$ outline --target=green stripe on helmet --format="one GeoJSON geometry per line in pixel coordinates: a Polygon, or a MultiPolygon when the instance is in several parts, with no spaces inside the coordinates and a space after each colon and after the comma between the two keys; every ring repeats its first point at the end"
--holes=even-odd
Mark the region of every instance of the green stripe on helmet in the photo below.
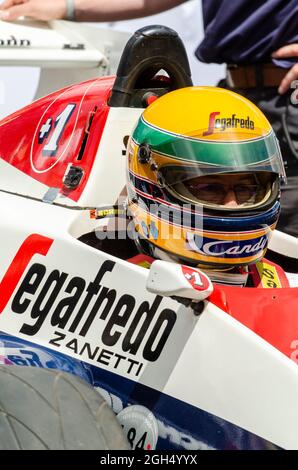
{"type": "Polygon", "coordinates": [[[205,141],[171,133],[150,125],[142,119],[141,119],[132,136],[136,144],[149,143],[155,152],[180,160],[190,162],[204,163],[210,165],[217,165],[230,167],[255,165],[259,163],[264,163],[279,154],[279,149],[273,131],[266,136],[251,140],[232,142],[205,141]]]}

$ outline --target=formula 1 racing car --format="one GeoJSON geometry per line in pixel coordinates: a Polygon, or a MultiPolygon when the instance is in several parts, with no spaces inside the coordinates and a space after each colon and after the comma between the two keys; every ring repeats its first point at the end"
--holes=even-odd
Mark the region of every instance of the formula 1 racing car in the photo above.
{"type": "Polygon", "coordinates": [[[126,183],[126,146],[133,127],[144,109],[154,100],[170,91],[191,85],[191,75],[184,47],[176,33],[166,27],[151,27],[140,30],[131,38],[123,52],[116,77],[102,77],[67,87],[40,99],[0,121],[1,156],[0,163],[1,248],[0,279],[0,448],[139,449],[298,449],[298,289],[295,285],[298,260],[298,240],[275,230],[270,244],[263,288],[237,287],[212,284],[207,276],[193,268],[163,261],[153,262],[149,268],[141,254],[139,265],[103,249],[98,241],[115,215],[115,205],[126,183]],[[280,285],[271,260],[279,262],[289,274],[284,287],[280,285]]]}

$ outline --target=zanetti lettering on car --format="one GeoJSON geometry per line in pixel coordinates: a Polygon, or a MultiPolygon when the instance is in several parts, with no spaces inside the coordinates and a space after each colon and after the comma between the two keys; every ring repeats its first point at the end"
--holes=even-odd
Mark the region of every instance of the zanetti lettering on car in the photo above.
{"type": "Polygon", "coordinates": [[[46,256],[52,244],[53,240],[37,235],[33,235],[25,240],[0,283],[0,293],[7,289],[7,294],[1,305],[3,310],[11,297],[11,311],[19,315],[27,315],[18,332],[31,338],[39,334],[46,321],[52,330],[47,340],[50,347],[60,348],[61,346],[72,354],[95,361],[100,364],[118,369],[120,363],[127,362],[126,373],[139,376],[145,361],[154,363],[160,356],[177,319],[176,313],[168,308],[161,309],[162,296],[156,296],[150,301],[137,302],[135,296],[127,293],[120,295],[116,288],[108,287],[107,282],[116,265],[116,261],[106,260],[99,266],[96,276],[91,280],[71,275],[65,270],[49,269],[45,263],[32,261],[34,254],[46,256]],[[95,320],[101,320],[101,327],[96,345],[90,343],[87,338],[94,325],[95,320]],[[123,355],[113,349],[116,345],[121,348],[123,355]]]}

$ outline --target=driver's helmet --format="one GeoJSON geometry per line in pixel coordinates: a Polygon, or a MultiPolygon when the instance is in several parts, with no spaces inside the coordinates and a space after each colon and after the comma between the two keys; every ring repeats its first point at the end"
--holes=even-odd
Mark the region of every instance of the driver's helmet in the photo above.
{"type": "Polygon", "coordinates": [[[280,179],[285,177],[282,159],[277,139],[268,121],[260,110],[248,100],[233,92],[213,87],[190,87],[171,92],[158,99],[143,112],[132,134],[128,147],[128,204],[141,250],[154,257],[164,257],[189,264],[217,268],[255,263],[264,256],[271,233],[276,225],[280,210],[280,179]]]}

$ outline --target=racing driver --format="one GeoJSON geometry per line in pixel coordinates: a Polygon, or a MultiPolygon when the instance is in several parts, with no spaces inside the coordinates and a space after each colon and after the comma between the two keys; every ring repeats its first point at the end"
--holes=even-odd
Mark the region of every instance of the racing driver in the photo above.
{"type": "Polygon", "coordinates": [[[264,259],[269,240],[278,220],[280,209],[280,184],[286,179],[278,142],[269,122],[258,108],[244,97],[233,92],[213,87],[189,87],[173,91],[159,98],[144,110],[130,138],[127,153],[127,204],[131,220],[129,233],[134,240],[101,241],[104,250],[125,258],[132,262],[143,264],[157,258],[198,267],[204,270],[214,282],[243,286],[247,285],[262,286],[262,278],[266,269],[273,269],[281,285],[288,285],[284,273],[280,267],[264,259]]]}

